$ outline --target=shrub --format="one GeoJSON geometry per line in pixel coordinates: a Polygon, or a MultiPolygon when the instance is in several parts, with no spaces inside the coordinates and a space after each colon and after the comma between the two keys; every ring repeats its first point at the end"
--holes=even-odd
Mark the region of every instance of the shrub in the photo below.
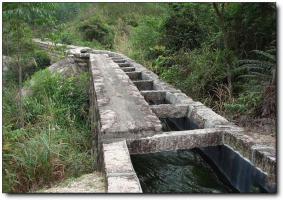
{"type": "Polygon", "coordinates": [[[243,114],[247,111],[247,110],[246,106],[242,104],[236,103],[226,104],[225,102],[224,107],[225,108],[227,113],[229,114],[229,113],[234,115],[243,114]]]}
{"type": "Polygon", "coordinates": [[[161,18],[153,17],[145,17],[138,26],[133,29],[133,32],[131,38],[131,42],[134,48],[140,50],[142,55],[143,53],[146,59],[152,58],[151,57],[151,53],[150,49],[155,47],[158,43],[161,36],[160,28],[162,24],[162,20],[161,18]]]}
{"type": "Polygon", "coordinates": [[[200,47],[204,37],[204,31],[201,27],[199,23],[199,19],[193,14],[193,9],[184,4],[174,4],[171,7],[171,15],[165,20],[163,28],[164,35],[163,36],[163,41],[167,49],[173,51],[177,51],[181,49],[188,50],[192,50],[196,48],[200,47]]]}
{"type": "Polygon", "coordinates": [[[222,50],[211,50],[205,47],[200,49],[196,49],[188,53],[180,51],[175,54],[168,56],[160,56],[154,64],[155,68],[164,80],[168,81],[173,84],[184,92],[195,98],[201,99],[209,94],[213,93],[213,89],[217,86],[217,84],[225,83],[225,79],[227,74],[226,69],[225,63],[224,56],[226,52],[222,50]]]}
{"type": "Polygon", "coordinates": [[[257,92],[251,92],[251,91],[247,93],[242,93],[235,101],[234,103],[228,103],[224,105],[225,108],[227,113],[233,115],[233,116],[237,116],[239,114],[246,114],[244,115],[254,116],[258,114],[257,112],[259,111],[262,100],[262,94],[257,92]]]}
{"type": "Polygon", "coordinates": [[[76,40],[74,35],[73,34],[69,32],[63,31],[60,36],[60,42],[64,44],[71,45],[76,41],[74,40],[76,40]]]}
{"type": "Polygon", "coordinates": [[[45,69],[44,68],[49,66],[51,64],[51,60],[49,56],[45,51],[38,50],[34,52],[34,58],[38,67],[41,69],[45,69]]]}
{"type": "Polygon", "coordinates": [[[79,26],[79,31],[82,32],[83,35],[86,40],[91,41],[95,40],[102,44],[103,45],[108,48],[112,48],[113,46],[114,39],[114,35],[113,31],[107,23],[101,20],[99,17],[95,16],[90,19],[86,20],[80,25],[79,26]]]}

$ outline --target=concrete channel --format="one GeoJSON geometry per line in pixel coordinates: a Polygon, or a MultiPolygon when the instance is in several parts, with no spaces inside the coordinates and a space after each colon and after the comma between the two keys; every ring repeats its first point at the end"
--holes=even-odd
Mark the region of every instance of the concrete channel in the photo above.
{"type": "MultiPolygon", "coordinates": [[[[90,92],[90,115],[92,123],[93,143],[94,148],[97,152],[99,167],[105,174],[107,184],[106,192],[111,193],[143,193],[141,186],[132,164],[130,155],[143,154],[166,151],[174,151],[180,149],[187,149],[198,148],[218,167],[221,172],[234,187],[241,192],[251,192],[251,188],[254,183],[258,184],[268,192],[273,193],[277,191],[276,165],[276,151],[273,147],[256,143],[252,138],[245,134],[244,129],[235,125],[229,121],[201,103],[194,100],[160,79],[157,75],[124,55],[113,52],[69,45],[66,46],[68,55],[74,57],[77,62],[87,64],[92,78],[92,86],[90,92]],[[164,119],[174,124],[179,130],[165,131],[161,124],[164,119]]],[[[53,43],[34,40],[42,49],[48,49],[53,43]]]]}

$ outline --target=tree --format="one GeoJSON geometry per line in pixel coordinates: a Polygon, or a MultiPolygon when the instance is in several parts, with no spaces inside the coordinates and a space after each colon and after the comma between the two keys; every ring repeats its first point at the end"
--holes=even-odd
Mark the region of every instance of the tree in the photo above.
{"type": "Polygon", "coordinates": [[[8,29],[4,31],[10,35],[10,40],[13,41],[12,44],[13,52],[16,58],[16,63],[18,70],[18,76],[19,98],[19,127],[24,127],[24,118],[22,98],[22,89],[23,69],[22,65],[25,57],[25,49],[32,47],[32,37],[29,31],[29,26],[43,25],[45,22],[49,22],[53,20],[50,12],[51,12],[54,7],[54,4],[48,3],[3,3],[3,17],[4,27],[8,29]]]}
{"type": "MultiPolygon", "coordinates": [[[[226,50],[230,50],[228,33],[229,34],[227,25],[224,17],[225,11],[226,3],[214,3],[212,4],[215,11],[215,13],[218,18],[220,25],[221,31],[223,35],[223,41],[224,47],[226,50]]],[[[226,56],[227,74],[227,81],[230,92],[232,92],[232,84],[231,59],[230,51],[227,51],[226,56]]]]}

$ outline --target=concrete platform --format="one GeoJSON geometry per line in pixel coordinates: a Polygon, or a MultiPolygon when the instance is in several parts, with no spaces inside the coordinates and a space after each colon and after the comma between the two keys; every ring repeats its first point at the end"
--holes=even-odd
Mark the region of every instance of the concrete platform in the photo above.
{"type": "Polygon", "coordinates": [[[130,138],[139,138],[137,137],[152,135],[157,132],[161,132],[161,125],[160,121],[150,108],[148,104],[140,93],[140,92],[122,69],[117,64],[113,62],[111,58],[104,54],[98,55],[90,54],[90,65],[99,111],[101,123],[101,139],[130,138]]]}

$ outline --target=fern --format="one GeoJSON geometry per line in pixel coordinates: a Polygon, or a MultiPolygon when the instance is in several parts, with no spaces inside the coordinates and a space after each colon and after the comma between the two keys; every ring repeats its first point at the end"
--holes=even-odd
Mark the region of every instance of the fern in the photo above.
{"type": "Polygon", "coordinates": [[[238,63],[238,67],[236,67],[233,71],[234,74],[240,74],[240,75],[236,77],[241,78],[257,79],[261,82],[267,82],[271,80],[273,81],[273,74],[275,70],[276,72],[276,57],[274,54],[276,51],[275,47],[270,49],[266,51],[254,50],[251,52],[255,53],[258,58],[259,59],[250,59],[240,60],[238,63]],[[242,73],[246,72],[246,74],[241,74],[242,71],[242,73]]]}

